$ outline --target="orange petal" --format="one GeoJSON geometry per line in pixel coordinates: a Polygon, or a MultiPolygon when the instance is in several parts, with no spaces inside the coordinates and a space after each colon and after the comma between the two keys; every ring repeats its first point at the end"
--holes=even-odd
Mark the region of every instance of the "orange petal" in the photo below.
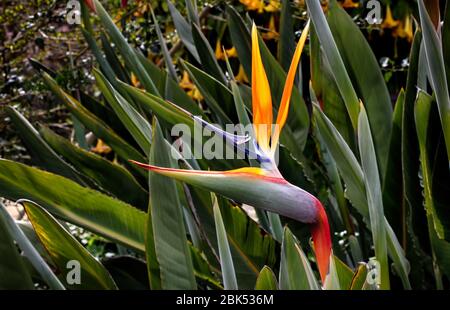
{"type": "Polygon", "coordinates": [[[288,73],[286,80],[280,105],[277,116],[276,125],[274,130],[274,134],[272,138],[272,151],[276,148],[279,138],[282,129],[285,123],[289,112],[290,100],[297,70],[297,69],[301,56],[309,31],[310,22],[309,20],[303,31],[300,39],[297,45],[288,73]]]}
{"type": "Polygon", "coordinates": [[[253,124],[255,129],[255,133],[258,144],[262,150],[268,151],[271,133],[271,128],[273,119],[272,112],[272,103],[270,87],[260,54],[257,29],[255,24],[253,24],[252,33],[252,96],[253,118],[253,124]]]}

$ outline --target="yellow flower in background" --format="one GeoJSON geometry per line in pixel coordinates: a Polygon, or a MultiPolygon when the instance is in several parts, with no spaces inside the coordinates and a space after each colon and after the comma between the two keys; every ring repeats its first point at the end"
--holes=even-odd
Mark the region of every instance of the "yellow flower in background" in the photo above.
{"type": "Polygon", "coordinates": [[[274,16],[272,15],[270,18],[269,24],[268,31],[264,33],[261,36],[266,40],[278,39],[279,35],[276,29],[275,20],[274,16]]]}
{"type": "Polygon", "coordinates": [[[237,58],[238,56],[236,48],[234,46],[231,48],[226,50],[225,52],[228,58],[237,58]]]}
{"type": "Polygon", "coordinates": [[[131,76],[131,82],[133,86],[138,87],[140,86],[140,83],[138,79],[135,74],[132,73],[131,76]]]}
{"type": "Polygon", "coordinates": [[[250,11],[254,11],[256,10],[260,13],[262,13],[264,10],[264,2],[261,0],[240,0],[240,4],[241,3],[246,6],[246,9],[250,11]]]}
{"type": "Polygon", "coordinates": [[[352,0],[346,0],[342,3],[341,4],[343,8],[358,8],[360,4],[359,2],[355,2],[352,0]]]}
{"type": "Polygon", "coordinates": [[[281,4],[279,0],[270,0],[268,5],[265,6],[264,9],[267,12],[276,12],[280,10],[280,8],[281,4]]]}
{"type": "Polygon", "coordinates": [[[201,100],[204,98],[203,97],[195,85],[190,79],[189,75],[187,71],[183,71],[183,76],[180,82],[179,81],[179,86],[186,91],[187,91],[188,96],[189,96],[195,100],[201,100]]]}
{"type": "Polygon", "coordinates": [[[112,151],[110,147],[104,143],[101,139],[98,139],[95,147],[91,149],[92,152],[100,155],[104,155],[108,154],[112,151]]]}
{"type": "Polygon", "coordinates": [[[235,79],[239,82],[244,83],[248,83],[249,81],[247,76],[242,65],[242,63],[239,67],[239,69],[238,73],[235,77],[235,79]]]}
{"type": "Polygon", "coordinates": [[[412,42],[414,34],[413,33],[413,27],[412,23],[411,16],[408,15],[400,24],[395,30],[393,34],[395,38],[396,37],[406,39],[410,42],[412,42]]]}
{"type": "Polygon", "coordinates": [[[390,6],[388,4],[386,11],[386,15],[384,20],[380,27],[383,29],[389,29],[396,28],[400,23],[399,21],[395,20],[394,20],[390,6]]]}
{"type": "Polygon", "coordinates": [[[215,52],[215,56],[217,60],[225,60],[225,56],[226,54],[227,58],[234,58],[238,57],[237,51],[235,47],[231,47],[230,49],[226,49],[224,53],[223,48],[220,40],[219,39],[216,43],[215,52]]]}

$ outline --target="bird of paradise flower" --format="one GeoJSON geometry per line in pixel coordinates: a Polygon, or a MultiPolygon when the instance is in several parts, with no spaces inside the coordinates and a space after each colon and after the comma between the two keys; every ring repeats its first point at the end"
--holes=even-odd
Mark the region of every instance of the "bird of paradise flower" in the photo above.
{"type": "MultiPolygon", "coordinates": [[[[291,94],[297,69],[309,29],[309,22],[308,22],[297,45],[286,80],[274,129],[272,130],[273,117],[272,112],[272,103],[270,87],[260,54],[257,29],[254,24],[252,30],[252,96],[253,124],[257,156],[262,168],[250,167],[227,171],[207,171],[189,170],[160,167],[132,161],[136,164],[153,172],[196,186],[218,193],[235,201],[243,203],[288,217],[310,225],[318,269],[323,283],[329,271],[330,257],[332,253],[330,233],[327,215],[320,201],[309,193],[285,180],[276,166],[274,156],[280,135],[288,115],[291,94]]],[[[223,135],[225,139],[236,145],[241,143],[239,137],[230,138],[230,135],[201,120],[203,125],[216,132],[223,135]]],[[[197,117],[190,115],[187,111],[182,111],[192,117],[198,121],[197,117]]]]}

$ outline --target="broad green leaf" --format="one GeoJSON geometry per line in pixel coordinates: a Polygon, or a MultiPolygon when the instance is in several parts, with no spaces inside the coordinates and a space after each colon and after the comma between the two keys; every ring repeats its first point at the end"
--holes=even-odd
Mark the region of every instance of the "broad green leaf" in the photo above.
{"type": "Polygon", "coordinates": [[[152,8],[150,8],[153,21],[154,22],[159,42],[162,52],[166,65],[166,67],[171,77],[174,81],[178,81],[178,77],[173,63],[170,54],[165,40],[163,36],[156,17],[152,8]]]}
{"type": "Polygon", "coordinates": [[[145,261],[135,258],[131,256],[114,256],[114,257],[102,260],[102,263],[107,270],[113,279],[119,289],[124,290],[148,290],[149,288],[147,274],[147,267],[145,261]]]}
{"type": "Polygon", "coordinates": [[[217,199],[213,194],[212,197],[215,200],[213,204],[214,217],[215,221],[217,240],[219,251],[220,262],[222,275],[225,290],[237,290],[238,288],[234,266],[227,235],[220,211],[220,208],[218,204],[217,199]]]}
{"type": "MultiPolygon", "coordinates": [[[[192,262],[188,246],[180,201],[175,181],[152,172],[149,175],[151,187],[150,192],[150,201],[149,214],[151,214],[151,225],[147,229],[151,227],[153,236],[156,255],[160,266],[161,278],[161,285],[163,289],[197,289],[192,262]]],[[[171,156],[171,152],[167,147],[157,120],[155,119],[153,127],[153,144],[151,150],[150,161],[152,164],[164,167],[172,167],[177,164],[171,156]]]]}
{"type": "MultiPolygon", "coordinates": [[[[366,110],[372,132],[372,138],[374,143],[379,170],[381,179],[383,177],[386,168],[389,145],[386,141],[386,137],[391,136],[392,120],[392,105],[390,95],[382,74],[377,60],[370,46],[358,27],[337,1],[333,0],[330,3],[328,13],[328,22],[338,49],[357,94],[362,101],[366,110]]],[[[332,66],[333,73],[337,68],[332,66]]]]}
{"type": "Polygon", "coordinates": [[[65,290],[64,285],[59,281],[57,277],[41,255],[32,243],[24,232],[8,212],[4,206],[0,204],[0,212],[5,221],[7,229],[8,229],[12,237],[16,242],[22,251],[24,256],[25,256],[33,267],[41,277],[43,281],[45,281],[49,287],[49,288],[59,290],[65,290]]]}
{"type": "Polygon", "coordinates": [[[86,184],[81,175],[57,155],[52,149],[42,138],[37,131],[28,121],[25,117],[12,107],[8,106],[5,109],[15,126],[33,160],[36,165],[51,172],[64,176],[82,185],[86,184]]]}
{"type": "Polygon", "coordinates": [[[128,43],[126,39],[114,23],[111,18],[98,0],[93,0],[96,10],[98,16],[103,26],[108,33],[111,39],[117,47],[122,55],[125,62],[129,68],[131,70],[135,73],[139,80],[147,91],[157,95],[159,94],[157,89],[154,83],[143,67],[139,60],[135,57],[135,53],[132,47],[128,43]]]}
{"type": "Polygon", "coordinates": [[[62,90],[50,76],[44,73],[43,76],[45,81],[50,88],[65,104],[68,109],[88,128],[94,132],[96,136],[104,141],[124,160],[134,159],[135,160],[145,162],[145,158],[136,150],[110,129],[102,120],[92,114],[71,96],[62,90]]]}
{"type": "Polygon", "coordinates": [[[131,81],[130,72],[123,66],[118,57],[115,50],[104,32],[100,32],[100,38],[102,45],[103,51],[105,55],[107,61],[114,71],[117,77],[121,80],[127,83],[131,83],[131,81]]]}
{"type": "Polygon", "coordinates": [[[185,0],[188,16],[190,23],[196,24],[196,25],[200,26],[199,15],[198,13],[197,2],[196,0],[185,0]]]}
{"type": "Polygon", "coordinates": [[[251,66],[251,40],[250,33],[242,19],[237,11],[231,6],[227,5],[226,8],[227,21],[232,42],[237,51],[240,61],[243,66],[247,76],[251,81],[252,64],[251,66]]]}
{"type": "Polygon", "coordinates": [[[386,234],[382,198],[381,183],[379,177],[379,170],[377,164],[375,150],[371,134],[371,130],[365,108],[361,107],[358,125],[358,139],[361,158],[362,168],[365,177],[364,177],[369,213],[370,223],[375,250],[375,255],[377,260],[380,264],[380,288],[384,290],[390,288],[388,259],[387,255],[386,234]]]}
{"type": "MultiPolygon", "coordinates": [[[[420,158],[422,170],[422,179],[424,191],[425,206],[427,215],[429,235],[434,259],[445,274],[450,278],[450,265],[448,260],[448,256],[450,252],[450,244],[448,240],[439,236],[439,232],[443,235],[445,227],[448,227],[449,212],[447,207],[449,202],[448,194],[448,190],[450,182],[450,173],[446,166],[447,162],[442,139],[438,134],[442,129],[437,121],[437,114],[432,97],[421,91],[417,98],[415,112],[416,125],[420,148],[420,158]]],[[[439,273],[435,267],[435,276],[438,283],[441,281],[439,273]]]]}
{"type": "Polygon", "coordinates": [[[141,148],[144,154],[148,154],[151,144],[151,127],[147,120],[131,105],[126,100],[123,96],[113,89],[111,85],[99,71],[94,70],[94,75],[96,79],[98,87],[119,118],[141,148]]]}
{"type": "Polygon", "coordinates": [[[405,91],[405,100],[402,113],[402,135],[401,140],[402,180],[403,186],[401,195],[403,200],[401,205],[397,206],[398,212],[405,215],[399,218],[404,222],[400,225],[396,225],[396,222],[390,222],[394,228],[407,233],[399,239],[407,241],[404,246],[406,250],[406,254],[411,265],[411,270],[410,279],[415,288],[422,288],[423,279],[426,277],[426,266],[431,264],[431,258],[427,256],[424,250],[429,242],[426,215],[423,205],[423,200],[421,182],[418,172],[420,169],[420,161],[419,146],[414,116],[414,109],[418,91],[417,87],[422,87],[420,79],[424,79],[427,84],[426,67],[425,53],[422,42],[422,33],[417,31],[414,39],[410,57],[410,66],[408,72],[407,83],[405,91]]]}
{"type": "Polygon", "coordinates": [[[153,112],[160,118],[172,125],[183,123],[183,124],[187,124],[190,128],[194,129],[194,123],[193,119],[189,117],[184,113],[175,105],[165,100],[139,89],[124,83],[119,83],[119,88],[129,93],[132,97],[141,107],[144,111],[149,112],[153,112]]]}
{"type": "Polygon", "coordinates": [[[230,113],[234,107],[233,95],[229,89],[219,81],[212,76],[189,63],[182,61],[183,66],[186,70],[203,96],[210,109],[216,114],[220,123],[225,124],[229,124],[234,123],[230,120],[235,118],[230,113]]]}
{"type": "Polygon", "coordinates": [[[311,73],[311,80],[315,95],[317,96],[317,100],[324,112],[341,134],[351,149],[356,150],[356,144],[354,130],[344,102],[341,96],[333,75],[332,69],[320,45],[314,26],[311,26],[310,45],[311,73]]]}
{"type": "Polygon", "coordinates": [[[197,62],[201,63],[199,55],[195,45],[192,33],[192,27],[185,19],[170,0],[167,0],[168,7],[173,20],[174,25],[177,31],[178,36],[184,45],[191,54],[197,61],[197,62]]]}
{"type": "Polygon", "coordinates": [[[211,46],[199,27],[193,23],[192,28],[192,33],[193,37],[201,62],[203,69],[216,79],[222,83],[227,83],[227,80],[220,67],[215,56],[215,54],[211,46]]]}
{"type": "Polygon", "coordinates": [[[41,127],[40,133],[45,141],[59,154],[69,162],[82,173],[88,176],[98,184],[103,189],[117,197],[123,201],[128,203],[141,209],[147,209],[148,201],[148,194],[135,179],[130,172],[121,166],[103,158],[91,152],[86,151],[74,145],[67,140],[52,131],[46,127],[41,127]]]}
{"type": "Polygon", "coordinates": [[[296,48],[295,43],[293,14],[291,4],[289,0],[282,0],[281,3],[280,24],[279,29],[280,37],[278,43],[278,48],[277,52],[280,63],[285,72],[287,72],[290,66],[292,57],[296,48]]]}
{"type": "Polygon", "coordinates": [[[393,125],[389,145],[389,151],[383,186],[383,200],[384,212],[386,217],[393,227],[398,236],[402,235],[402,228],[404,221],[402,218],[403,188],[402,171],[402,157],[398,155],[402,153],[402,121],[405,99],[405,94],[403,90],[399,94],[395,107],[393,117],[393,125]]]}
{"type": "Polygon", "coordinates": [[[115,79],[116,79],[116,75],[114,71],[109,63],[104,56],[102,52],[97,44],[93,35],[89,32],[84,29],[81,29],[85,39],[87,41],[88,45],[100,67],[102,71],[111,83],[114,83],[115,79]]]}
{"type": "MultiPolygon", "coordinates": [[[[242,209],[227,202],[223,198],[219,197],[220,210],[226,230],[239,287],[242,289],[253,289],[260,270],[265,264],[273,269],[277,259],[276,255],[278,248],[272,237],[261,229],[258,224],[248,217],[242,209]]],[[[214,223],[213,206],[211,201],[209,192],[195,188],[190,188],[197,216],[200,224],[199,227],[213,249],[218,254],[217,236],[214,223]]]]}
{"type": "Polygon", "coordinates": [[[347,108],[348,115],[349,115],[354,129],[356,130],[359,112],[359,100],[351,81],[343,60],[326,19],[321,7],[320,0],[306,0],[307,7],[319,40],[328,61],[332,69],[332,71],[336,83],[347,108]]]}
{"type": "Polygon", "coordinates": [[[57,267],[59,271],[58,273],[59,277],[66,285],[69,289],[117,289],[116,285],[107,271],[102,264],[98,261],[49,213],[37,205],[29,201],[22,201],[29,219],[33,226],[36,233],[57,267]],[[67,280],[71,276],[67,274],[73,269],[67,267],[70,261],[76,261],[80,267],[80,284],[74,284],[68,283],[67,280]]]}
{"type": "Polygon", "coordinates": [[[268,266],[264,266],[262,270],[260,272],[256,282],[255,289],[256,290],[276,290],[278,289],[278,285],[276,277],[272,270],[268,266]]]}
{"type": "Polygon", "coordinates": [[[450,3],[446,2],[444,14],[443,18],[442,39],[443,54],[445,67],[446,79],[447,77],[448,88],[450,88],[450,33],[450,3]]]}
{"type": "MultiPolygon", "coordinates": [[[[34,284],[21,256],[20,256],[11,234],[8,230],[6,220],[4,216],[0,216],[0,250],[2,254],[0,260],[0,289],[4,290],[13,289],[30,290],[34,288],[34,284]]],[[[5,206],[0,205],[3,212],[5,206]]]]}
{"type": "Polygon", "coordinates": [[[136,53],[150,75],[157,85],[163,95],[164,93],[164,99],[175,103],[179,106],[194,114],[200,116],[200,115],[206,119],[206,117],[203,111],[195,101],[180,87],[178,83],[169,77],[166,72],[160,69],[153,63],[148,59],[140,53],[136,53]]]}
{"type": "Polygon", "coordinates": [[[318,290],[319,286],[306,256],[301,249],[299,244],[295,237],[287,227],[286,227],[284,231],[283,243],[282,244],[280,269],[279,284],[281,290],[318,290]]]}
{"type": "Polygon", "coordinates": [[[85,228],[93,232],[137,250],[144,251],[144,227],[145,213],[125,203],[90,189],[85,188],[66,178],[18,163],[7,160],[0,159],[0,195],[11,200],[28,199],[36,202],[57,217],[85,228]]]}
{"type": "Polygon", "coordinates": [[[351,286],[352,279],[354,274],[352,270],[343,262],[337,257],[333,256],[334,260],[333,258],[334,267],[336,271],[339,281],[340,288],[343,290],[349,290],[351,286]]]}
{"type": "Polygon", "coordinates": [[[419,8],[421,27],[423,34],[423,42],[425,49],[426,57],[428,65],[429,76],[429,80],[435,93],[442,125],[447,151],[447,155],[450,162],[450,98],[448,86],[443,53],[442,48],[442,44],[425,7],[423,0],[418,1],[419,8]]]}
{"type": "MultiPolygon", "coordinates": [[[[337,165],[340,174],[346,185],[346,195],[353,205],[363,217],[366,223],[370,223],[368,206],[366,198],[366,191],[363,171],[356,158],[337,130],[318,107],[314,105],[314,115],[318,131],[331,155],[332,155],[337,165]]],[[[390,257],[394,262],[394,266],[405,288],[411,288],[408,277],[409,271],[409,266],[404,253],[392,229],[386,219],[383,217],[384,224],[387,234],[387,245],[390,257]]]]}
{"type": "Polygon", "coordinates": [[[368,275],[368,271],[366,265],[364,264],[360,264],[357,269],[351,281],[351,284],[350,289],[353,290],[362,290],[366,281],[368,275]]]}

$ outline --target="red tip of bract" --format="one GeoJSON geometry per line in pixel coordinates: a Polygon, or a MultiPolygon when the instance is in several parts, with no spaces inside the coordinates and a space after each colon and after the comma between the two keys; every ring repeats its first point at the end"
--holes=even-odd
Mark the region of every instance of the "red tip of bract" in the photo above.
{"type": "Polygon", "coordinates": [[[85,0],[85,3],[89,8],[92,12],[96,13],[96,9],[94,4],[93,1],[94,0],[85,0]]]}
{"type": "Polygon", "coordinates": [[[318,213],[318,217],[316,223],[313,224],[311,230],[314,247],[315,255],[322,282],[323,284],[329,271],[330,258],[332,249],[332,246],[330,233],[330,229],[327,216],[325,211],[322,205],[319,200],[316,200],[316,206],[318,213]]]}
{"type": "Polygon", "coordinates": [[[121,3],[121,7],[124,8],[127,6],[127,2],[129,1],[125,0],[122,0],[121,3]]]}

